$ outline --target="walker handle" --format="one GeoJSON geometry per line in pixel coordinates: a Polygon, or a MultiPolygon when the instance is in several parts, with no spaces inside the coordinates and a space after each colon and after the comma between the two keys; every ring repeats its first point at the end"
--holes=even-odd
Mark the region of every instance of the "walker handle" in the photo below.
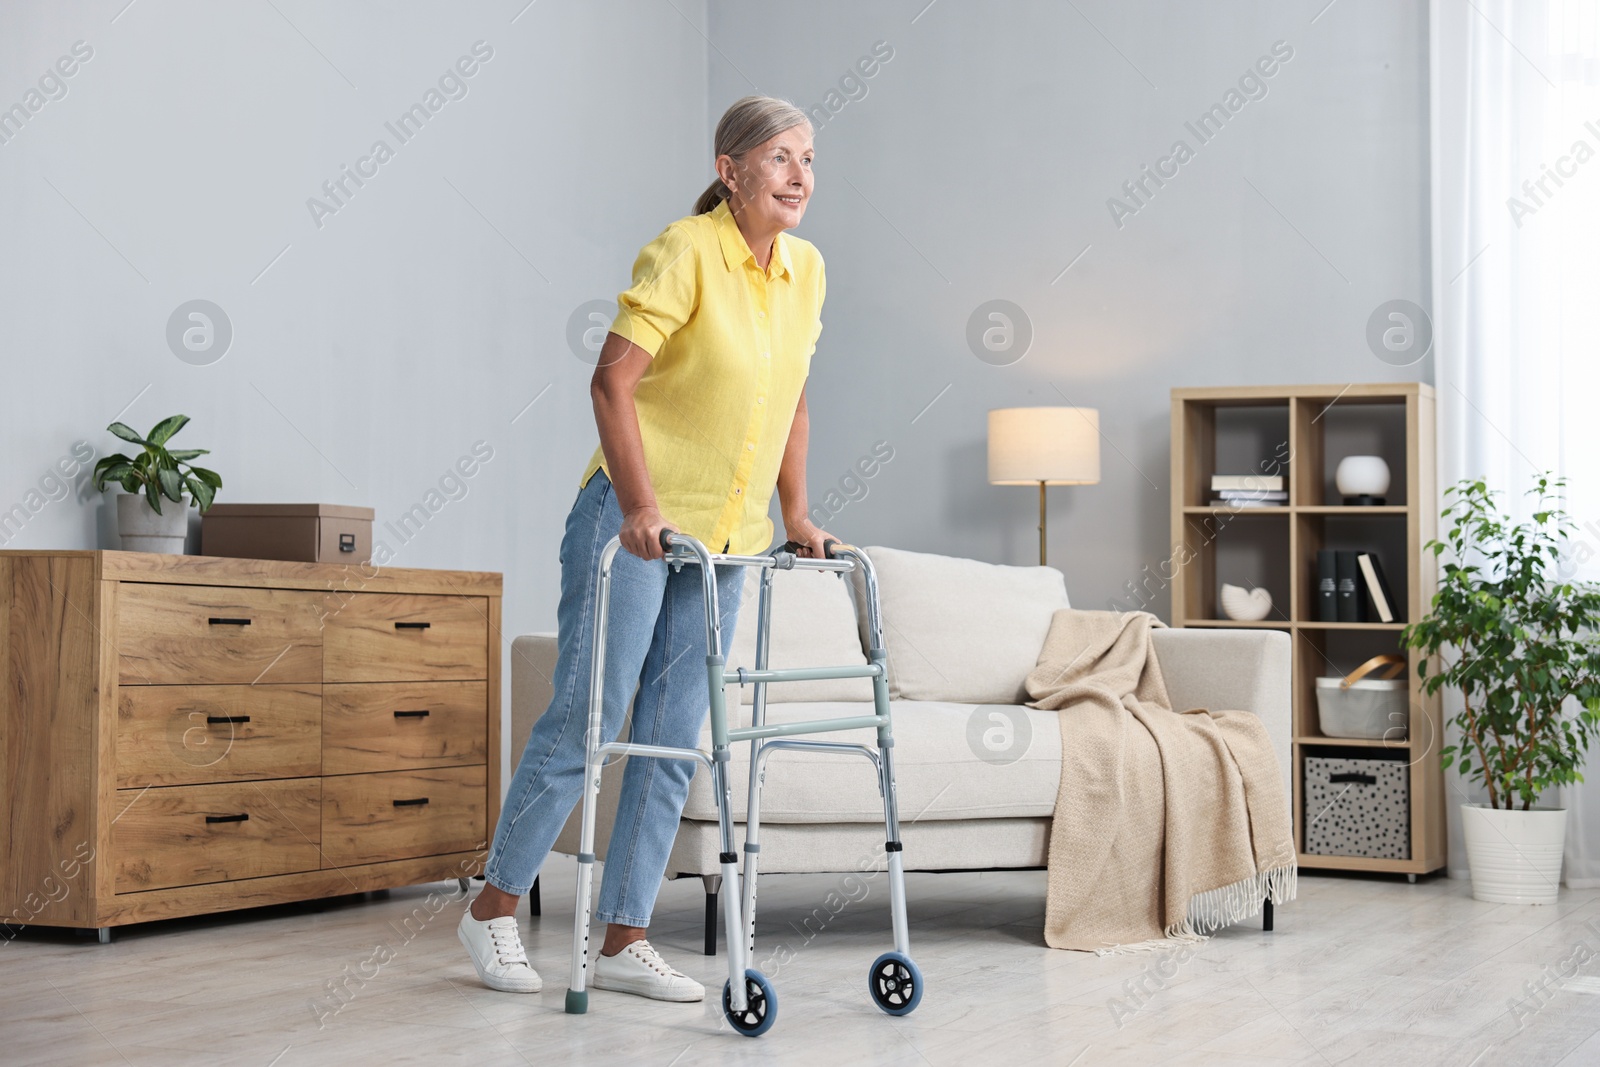
{"type": "MultiPolygon", "coordinates": [[[[823,545],[825,557],[829,559],[837,558],[834,553],[833,547],[843,543],[833,538],[826,538],[823,545]]],[[[780,547],[779,552],[783,552],[798,555],[800,549],[806,546],[792,540],[788,540],[780,547]]]]}

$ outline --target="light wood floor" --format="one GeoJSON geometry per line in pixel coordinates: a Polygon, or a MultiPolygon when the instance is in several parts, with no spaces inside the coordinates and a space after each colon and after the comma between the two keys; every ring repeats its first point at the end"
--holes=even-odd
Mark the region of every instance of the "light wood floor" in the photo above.
{"type": "Polygon", "coordinates": [[[1041,945],[1043,873],[910,875],[913,950],[927,978],[927,996],[913,1015],[895,1019],[877,1012],[865,993],[865,968],[889,943],[883,879],[807,937],[803,919],[825,905],[840,880],[826,875],[763,878],[757,955],[775,979],[780,1008],[775,1028],[757,1041],[734,1035],[719,1019],[723,961],[698,954],[703,896],[698,880],[669,883],[662,892],[652,938],[669,959],[713,991],[703,1004],[671,1005],[595,990],[586,1017],[562,1013],[570,941],[572,862],[556,856],[546,868],[545,916],[522,922],[531,957],[545,979],[545,992],[525,997],[481,987],[456,938],[458,899],[431,913],[454,882],[394,891],[391,895],[128,928],[106,947],[67,932],[31,930],[0,946],[0,1063],[66,1065],[472,1064],[484,1067],[562,1063],[761,1064],[1209,1064],[1600,1064],[1600,891],[1567,891],[1553,908],[1476,904],[1462,881],[1398,882],[1302,875],[1299,901],[1279,911],[1277,933],[1235,927],[1198,948],[1191,957],[1108,957],[1053,951],[1041,945]],[[1545,983],[1520,1019],[1508,1006],[1530,983],[1545,983]],[[781,945],[794,957],[778,968],[769,963],[781,945]]]}

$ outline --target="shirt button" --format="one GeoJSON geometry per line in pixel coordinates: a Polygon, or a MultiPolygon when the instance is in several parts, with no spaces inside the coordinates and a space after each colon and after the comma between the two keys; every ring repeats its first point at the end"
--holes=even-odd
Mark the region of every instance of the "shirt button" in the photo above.
{"type": "Polygon", "coordinates": [[[747,451],[754,451],[754,443],[747,443],[747,451]]]}
{"type": "Polygon", "coordinates": [[[762,354],[764,358],[770,358],[770,351],[764,351],[762,354]]]}
{"type": "Polygon", "coordinates": [[[766,316],[764,311],[758,311],[758,317],[765,318],[766,316]]]}
{"type": "Polygon", "coordinates": [[[764,396],[757,396],[757,404],[764,404],[764,396]]]}
{"type": "Polygon", "coordinates": [[[742,488],[735,488],[735,495],[739,495],[742,494],[742,488]]]}

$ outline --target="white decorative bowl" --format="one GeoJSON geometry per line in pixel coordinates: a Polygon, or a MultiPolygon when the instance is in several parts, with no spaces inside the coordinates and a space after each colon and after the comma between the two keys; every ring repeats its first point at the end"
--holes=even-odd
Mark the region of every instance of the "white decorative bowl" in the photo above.
{"type": "Polygon", "coordinates": [[[1265,588],[1246,589],[1240,586],[1223,583],[1220,592],[1220,600],[1223,613],[1228,619],[1236,621],[1259,621],[1266,618],[1272,607],[1272,596],[1265,588]]]}
{"type": "Polygon", "coordinates": [[[1335,470],[1335,484],[1340,494],[1346,497],[1357,497],[1361,496],[1384,497],[1391,485],[1391,471],[1386,461],[1378,456],[1362,455],[1344,457],[1335,470]]]}

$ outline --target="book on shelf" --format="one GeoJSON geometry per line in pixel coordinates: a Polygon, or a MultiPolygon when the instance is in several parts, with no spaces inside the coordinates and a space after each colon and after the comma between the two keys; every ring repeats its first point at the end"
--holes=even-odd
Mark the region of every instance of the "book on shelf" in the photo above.
{"type": "Polygon", "coordinates": [[[1214,496],[1276,499],[1287,500],[1288,496],[1287,491],[1266,489],[1212,489],[1214,496]]]}
{"type": "Polygon", "coordinates": [[[1337,588],[1336,552],[1324,549],[1317,552],[1317,584],[1316,588],[1317,622],[1339,622],[1337,588]]]}
{"type": "Polygon", "coordinates": [[[1396,600],[1386,580],[1380,560],[1374,553],[1364,552],[1357,555],[1357,563],[1363,578],[1367,594],[1379,620],[1384,623],[1393,623],[1396,619],[1395,610],[1396,600]]]}
{"type": "Polygon", "coordinates": [[[1365,602],[1362,591],[1359,565],[1357,561],[1358,553],[1354,551],[1338,550],[1335,554],[1337,621],[1343,623],[1365,623],[1365,602]]]}
{"type": "Polygon", "coordinates": [[[1286,502],[1281,500],[1262,499],[1254,497],[1234,497],[1212,496],[1208,506],[1219,508],[1237,509],[1248,508],[1280,508],[1286,506],[1286,502]]]}
{"type": "Polygon", "coordinates": [[[1216,500],[1235,500],[1270,501],[1282,504],[1287,504],[1289,494],[1285,491],[1261,490],[1213,490],[1212,497],[1216,500]]]}
{"type": "Polygon", "coordinates": [[[1281,491],[1285,490],[1284,477],[1277,475],[1258,475],[1254,474],[1236,475],[1226,475],[1216,474],[1211,477],[1210,488],[1214,491],[1281,491]]]}

